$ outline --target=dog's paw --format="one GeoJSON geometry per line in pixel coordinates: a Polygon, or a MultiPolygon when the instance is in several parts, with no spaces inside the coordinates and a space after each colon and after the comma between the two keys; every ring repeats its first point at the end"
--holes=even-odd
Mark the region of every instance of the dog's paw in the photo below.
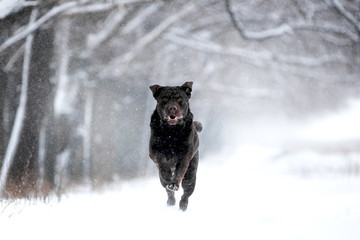
{"type": "Polygon", "coordinates": [[[176,199],[173,197],[169,197],[167,201],[167,205],[170,206],[174,206],[176,202],[176,199]]]}
{"type": "Polygon", "coordinates": [[[167,189],[171,191],[177,191],[178,189],[178,187],[174,184],[170,184],[166,186],[166,190],[167,189]]]}
{"type": "Polygon", "coordinates": [[[186,211],[187,209],[188,204],[188,200],[186,199],[181,199],[179,206],[182,211],[186,211]]]}

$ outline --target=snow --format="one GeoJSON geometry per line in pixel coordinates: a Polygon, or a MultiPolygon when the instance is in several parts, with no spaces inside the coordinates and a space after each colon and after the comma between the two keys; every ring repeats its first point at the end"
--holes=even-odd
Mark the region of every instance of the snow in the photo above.
{"type": "Polygon", "coordinates": [[[350,139],[360,139],[360,128],[357,127],[360,120],[360,101],[352,99],[348,101],[347,107],[343,109],[337,114],[334,116],[333,114],[329,113],[323,116],[321,120],[313,119],[315,120],[310,121],[306,128],[300,130],[301,134],[299,134],[299,137],[307,139],[312,138],[312,140],[332,141],[336,141],[350,139]]]}
{"type": "MultiPolygon", "coordinates": [[[[55,199],[45,203],[40,200],[32,200],[9,202],[3,201],[0,222],[2,239],[50,239],[65,239],[69,238],[74,239],[182,239],[190,235],[192,239],[294,239],[357,239],[360,234],[360,179],[348,177],[334,178],[301,178],[285,173],[269,160],[278,154],[278,149],[251,145],[239,148],[234,152],[226,151],[208,158],[200,164],[197,189],[191,198],[187,212],[183,212],[174,207],[166,207],[166,195],[157,178],[151,177],[117,184],[97,192],[87,191],[66,194],[60,201],[55,199]]],[[[181,191],[176,197],[179,199],[181,191]]]]}
{"type": "MultiPolygon", "coordinates": [[[[360,179],[357,174],[349,174],[338,169],[346,169],[351,164],[359,166],[359,150],[350,150],[345,154],[340,151],[319,151],[315,148],[298,149],[286,152],[282,146],[272,146],[260,142],[248,144],[233,141],[217,153],[202,158],[198,171],[197,188],[189,200],[189,206],[186,212],[179,211],[178,206],[166,207],[166,194],[157,177],[146,177],[136,180],[119,182],[95,191],[86,189],[69,192],[63,195],[60,200],[53,198],[45,200],[28,200],[0,201],[0,231],[2,240],[13,239],[154,239],[246,239],[307,240],[358,239],[360,235],[360,179]],[[324,170],[313,174],[293,174],[304,168],[324,170]],[[333,168],[332,174],[323,174],[333,168]]],[[[342,131],[338,136],[339,140],[359,139],[356,131],[350,131],[351,127],[356,130],[356,120],[360,115],[358,102],[350,102],[349,107],[334,115],[329,115],[319,120],[308,122],[307,128],[300,129],[305,138],[319,140],[317,129],[321,132],[320,126],[331,129],[345,125],[349,130],[348,134],[342,131]]],[[[176,194],[178,202],[182,191],[176,194]]]]}

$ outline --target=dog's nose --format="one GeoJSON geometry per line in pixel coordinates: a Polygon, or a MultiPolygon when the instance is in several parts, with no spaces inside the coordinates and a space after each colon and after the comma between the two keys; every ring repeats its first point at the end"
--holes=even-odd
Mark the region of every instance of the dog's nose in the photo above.
{"type": "Polygon", "coordinates": [[[177,107],[175,106],[170,106],[169,109],[170,112],[175,112],[177,109],[177,107]]]}

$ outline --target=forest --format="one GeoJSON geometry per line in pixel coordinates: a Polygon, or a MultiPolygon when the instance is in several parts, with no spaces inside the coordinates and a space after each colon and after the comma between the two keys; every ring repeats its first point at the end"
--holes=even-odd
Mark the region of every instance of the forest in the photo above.
{"type": "Polygon", "coordinates": [[[47,195],[51,192],[60,193],[70,187],[83,184],[95,187],[114,181],[137,178],[155,173],[153,164],[148,156],[149,121],[156,104],[149,89],[152,84],[176,86],[188,81],[194,81],[191,107],[196,119],[203,123],[204,129],[201,135],[200,156],[210,156],[233,140],[240,141],[269,138],[274,135],[253,130],[254,126],[263,125],[265,130],[284,121],[299,121],[343,108],[347,100],[360,98],[360,0],[187,0],[0,0],[0,195],[5,198],[18,198],[47,195]]]}

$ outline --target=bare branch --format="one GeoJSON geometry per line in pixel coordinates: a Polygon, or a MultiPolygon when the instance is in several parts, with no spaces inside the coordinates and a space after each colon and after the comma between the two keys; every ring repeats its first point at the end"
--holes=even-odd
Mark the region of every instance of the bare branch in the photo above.
{"type": "Polygon", "coordinates": [[[63,12],[76,6],[80,3],[74,1],[72,2],[68,2],[53,8],[47,13],[42,17],[37,20],[37,21],[33,23],[28,25],[24,30],[18,33],[17,33],[5,41],[0,47],[0,52],[4,51],[6,49],[14,44],[20,40],[24,39],[29,34],[38,29],[39,27],[52,18],[63,12]]]}
{"type": "Polygon", "coordinates": [[[333,5],[334,5],[336,10],[346,18],[348,22],[350,22],[356,29],[359,35],[360,33],[360,23],[350,12],[346,10],[342,4],[337,0],[332,0],[333,5]]]}

